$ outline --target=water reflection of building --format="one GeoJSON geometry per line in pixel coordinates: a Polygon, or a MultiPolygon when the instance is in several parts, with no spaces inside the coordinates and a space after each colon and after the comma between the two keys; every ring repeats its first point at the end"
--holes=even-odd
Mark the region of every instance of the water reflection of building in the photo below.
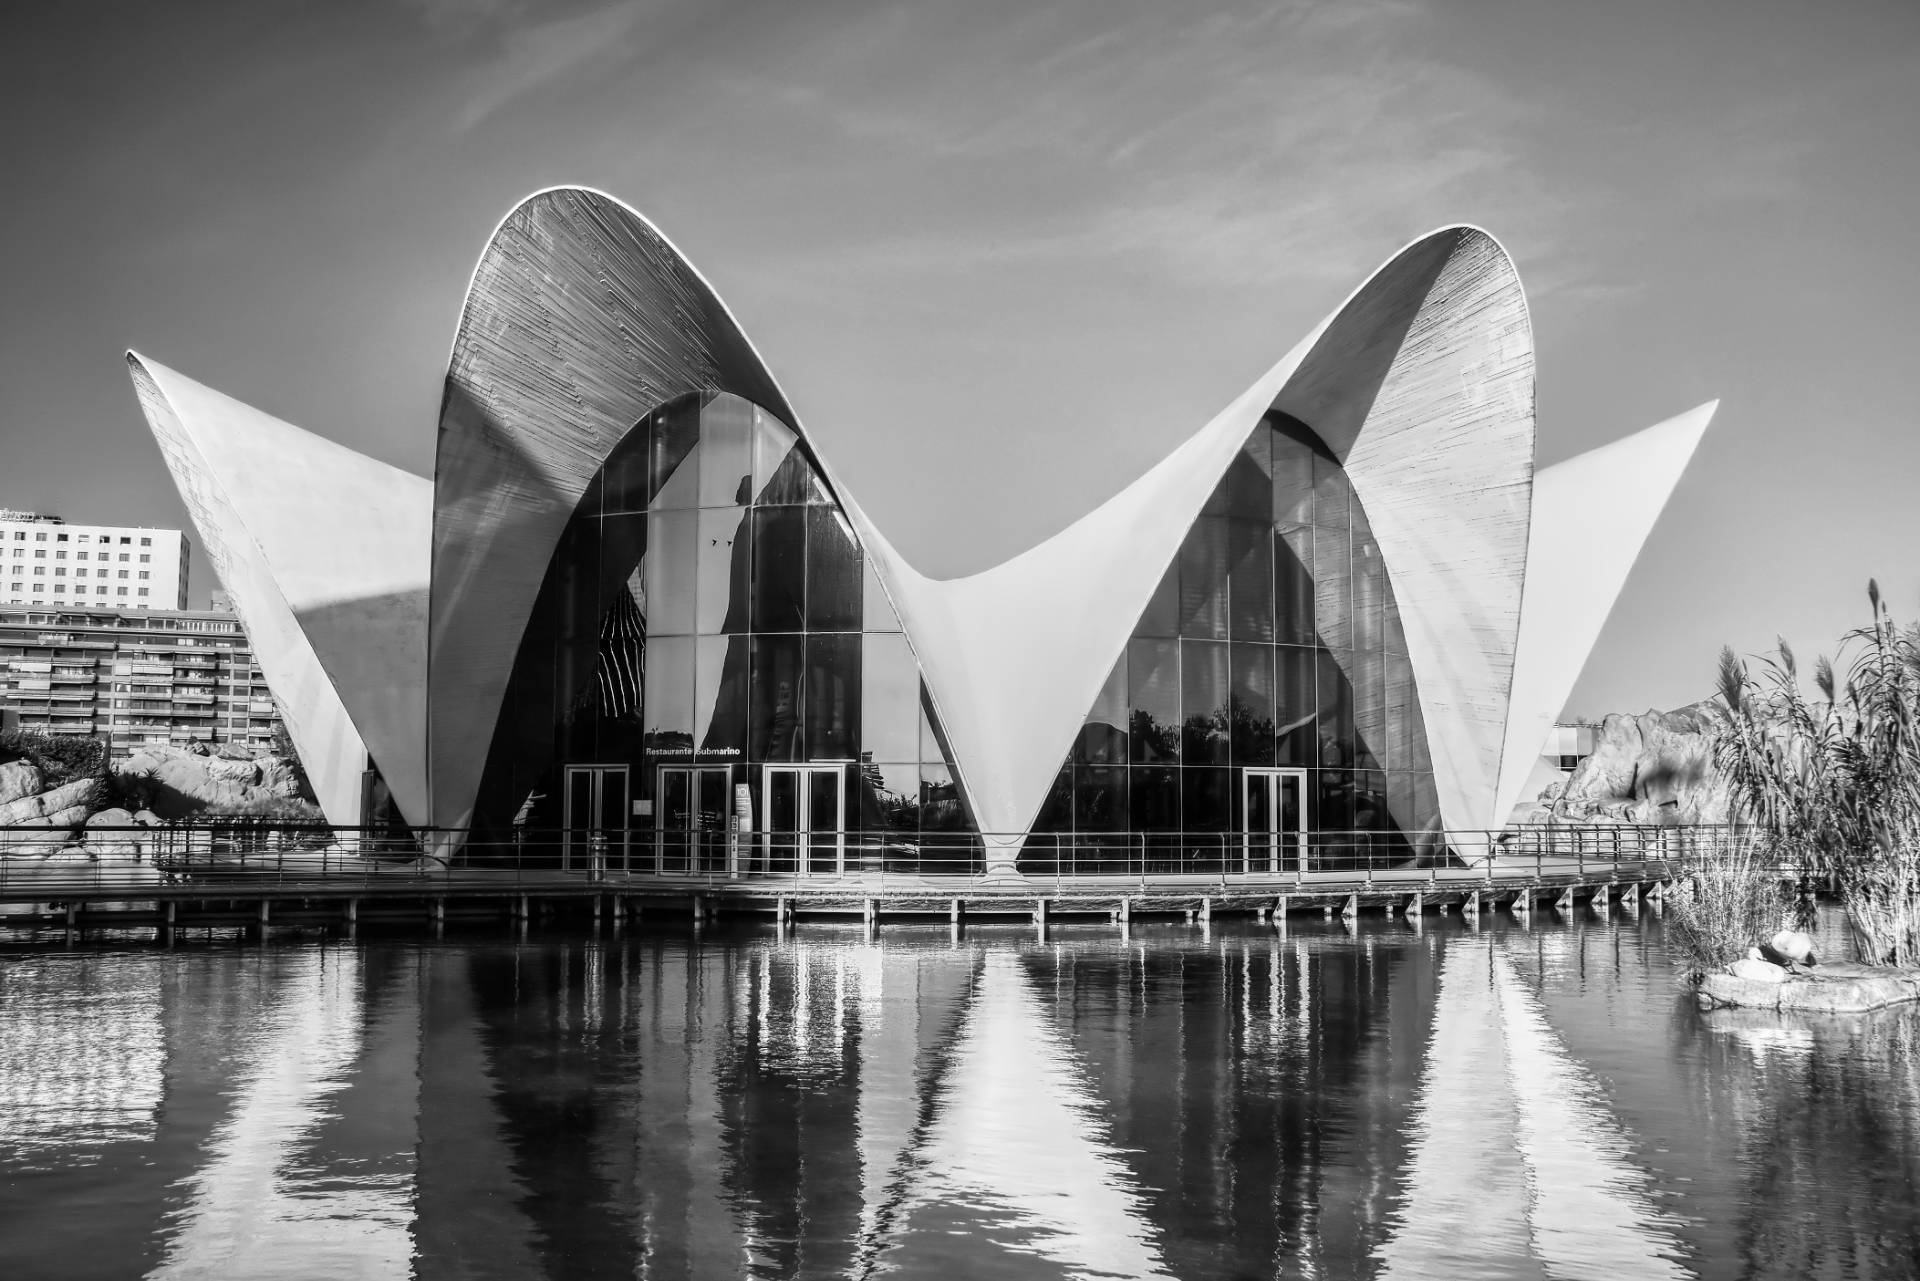
{"type": "Polygon", "coordinates": [[[503,849],[628,870],[839,873],[900,865],[1002,873],[1065,850],[1083,871],[1222,867],[1252,872],[1411,859],[1435,829],[1493,828],[1508,811],[1640,545],[1711,415],[1710,406],[1535,476],[1532,338],[1516,271],[1494,240],[1466,226],[1436,231],[1397,254],[1283,362],[1146,476],[1042,546],[971,578],[933,583],[906,566],[827,469],[769,374],[711,289],[644,219],[599,193],[567,188],[534,195],[503,221],[477,267],[448,374],[433,482],[393,472],[133,357],[139,396],[226,587],[246,620],[331,818],[358,820],[368,754],[407,822],[471,831],[470,855],[503,849]],[[1608,539],[1587,538],[1577,520],[1604,491],[1612,514],[1608,539]],[[738,818],[751,835],[732,845],[723,830],[738,818]]]}

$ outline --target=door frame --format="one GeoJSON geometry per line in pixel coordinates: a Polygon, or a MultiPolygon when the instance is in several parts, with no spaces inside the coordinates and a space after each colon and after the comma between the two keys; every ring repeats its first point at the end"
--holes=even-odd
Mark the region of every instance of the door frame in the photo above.
{"type": "Polygon", "coordinates": [[[1300,767],[1243,767],[1242,775],[1241,812],[1243,872],[1253,875],[1278,875],[1290,870],[1303,874],[1307,868],[1307,769],[1300,767]],[[1254,833],[1248,822],[1249,799],[1256,784],[1266,789],[1269,825],[1262,835],[1270,860],[1269,866],[1254,868],[1254,833]],[[1296,825],[1290,832],[1281,825],[1283,784],[1288,779],[1294,783],[1298,800],[1296,825]],[[1290,852],[1293,868],[1287,868],[1290,852]]]}
{"type": "Polygon", "coordinates": [[[777,835],[772,826],[772,778],[777,773],[792,773],[797,776],[796,787],[795,875],[799,877],[822,876],[844,876],[846,872],[846,844],[847,762],[766,762],[761,765],[760,813],[755,816],[761,830],[761,852],[764,865],[770,869],[773,865],[773,843],[777,835]],[[818,773],[834,777],[837,803],[834,821],[834,869],[831,873],[811,871],[813,837],[811,778],[818,773]]]}
{"type": "Polygon", "coordinates": [[[631,838],[631,769],[627,763],[577,763],[564,766],[561,852],[563,872],[573,871],[577,852],[582,858],[585,871],[592,877],[604,876],[610,866],[617,866],[624,874],[629,865],[631,838]],[[604,812],[605,786],[616,774],[621,782],[620,827],[606,830],[593,821],[593,817],[604,812]],[[587,805],[589,813],[587,823],[576,823],[574,809],[574,779],[581,774],[590,776],[587,805]],[[595,832],[617,832],[617,844],[609,840],[596,867],[592,839],[595,832]]]}
{"type": "MultiPolygon", "coordinates": [[[[700,875],[698,836],[701,830],[695,822],[700,811],[700,775],[709,771],[725,777],[724,794],[727,801],[723,821],[731,820],[732,767],[728,765],[705,765],[678,763],[656,765],[654,798],[653,873],[664,876],[665,847],[670,834],[677,833],[686,840],[687,868],[674,875],[700,875]],[[687,804],[688,826],[678,829],[669,828],[664,824],[667,792],[666,777],[674,771],[687,774],[687,804]]],[[[728,839],[727,872],[733,874],[733,843],[728,839]]],[[[731,829],[723,828],[722,837],[728,836],[731,829]]]]}

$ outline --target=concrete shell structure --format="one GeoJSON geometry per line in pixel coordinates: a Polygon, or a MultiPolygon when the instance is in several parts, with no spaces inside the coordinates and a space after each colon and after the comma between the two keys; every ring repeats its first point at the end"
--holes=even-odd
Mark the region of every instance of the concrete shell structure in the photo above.
{"type": "Polygon", "coordinates": [[[141,401],[222,580],[233,594],[334,822],[357,822],[358,770],[370,753],[408,824],[500,837],[529,823],[620,828],[622,838],[680,850],[633,863],[664,871],[699,869],[702,823],[735,811],[769,857],[728,871],[805,870],[824,830],[840,872],[860,829],[883,826],[863,864],[954,838],[971,870],[1011,874],[1036,833],[1158,831],[1176,847],[1195,825],[1148,803],[1160,787],[1211,833],[1253,828],[1253,776],[1300,773],[1290,804],[1302,831],[1368,824],[1396,834],[1398,858],[1420,831],[1498,828],[1652,524],[1712,415],[1711,405],[1535,476],[1533,339],[1517,272],[1499,243],[1474,227],[1446,227],[1399,251],[1279,363],[1150,472],[1047,542],[979,575],[939,582],[913,571],[831,475],[769,371],[709,285],[647,220],[607,195],[569,187],[535,194],[505,218],[480,259],[453,347],[430,486],[131,357],[141,401]],[[1602,546],[1583,536],[1577,515],[1602,495],[1631,509],[1602,546]],[[1171,654],[1172,675],[1126,665],[1141,654],[1171,654]],[[1152,621],[1170,591],[1180,616],[1163,635],[1152,621]],[[1156,712],[1167,679],[1184,692],[1156,712]]]}

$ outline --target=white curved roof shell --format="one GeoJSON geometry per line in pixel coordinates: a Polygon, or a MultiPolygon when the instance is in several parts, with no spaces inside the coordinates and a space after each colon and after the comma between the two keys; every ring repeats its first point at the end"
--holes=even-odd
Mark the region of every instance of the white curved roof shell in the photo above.
{"type": "MultiPolygon", "coordinates": [[[[1508,254],[1482,230],[1458,225],[1424,236],[1395,255],[1281,361],[1152,470],[1050,540],[983,573],[937,582],[911,568],[846,492],[810,441],[807,447],[867,548],[920,663],[972,813],[1007,871],[1108,672],[1205,501],[1261,418],[1274,409],[1306,423],[1341,462],[1368,516],[1399,607],[1429,739],[1442,818],[1452,830],[1498,827],[1712,406],[1534,478],[1534,350],[1524,295],[1508,254]],[[1562,502],[1618,485],[1636,497],[1580,594],[1559,589],[1574,561],[1562,502]]],[[[431,487],[136,359],[135,384],[217,570],[234,597],[333,819],[353,821],[361,742],[374,753],[410,821],[460,828],[468,819],[520,641],[558,540],[594,474],[625,434],[655,409],[689,391],[729,391],[806,432],[764,363],[708,283],[645,218],[610,196],[572,186],[534,194],[501,222],[477,265],[450,360],[431,487]]]]}

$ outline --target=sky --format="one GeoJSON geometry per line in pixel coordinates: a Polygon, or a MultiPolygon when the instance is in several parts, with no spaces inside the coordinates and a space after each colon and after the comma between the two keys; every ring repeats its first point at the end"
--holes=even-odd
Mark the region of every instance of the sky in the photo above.
{"type": "MultiPolygon", "coordinates": [[[[1911,390],[1920,281],[1920,2],[1786,3],[1769,0],[1357,0],[1336,4],[1044,0],[884,3],[855,0],[638,0],[626,3],[12,0],[0,23],[0,504],[90,521],[188,526],[120,360],[129,347],[283,419],[427,475],[448,352],[471,269],[498,220],[527,192],[565,182],[605,189],[648,214],[714,284],[773,368],[819,449],[899,549],[936,577],[984,569],[1065,526],[1146,470],[1259,376],[1403,243],[1448,222],[1482,225],[1508,246],[1527,288],[1538,357],[1538,461],[1545,466],[1719,397],[1720,413],[1650,540],[1565,711],[1570,716],[1674,706],[1709,694],[1718,649],[1820,651],[1867,618],[1866,581],[1876,577],[1899,615],[1920,616],[1920,419],[1911,390]]],[[[1603,499],[1590,514],[1593,538],[1611,536],[1603,499]]],[[[193,602],[214,583],[196,552],[193,602]]]]}

